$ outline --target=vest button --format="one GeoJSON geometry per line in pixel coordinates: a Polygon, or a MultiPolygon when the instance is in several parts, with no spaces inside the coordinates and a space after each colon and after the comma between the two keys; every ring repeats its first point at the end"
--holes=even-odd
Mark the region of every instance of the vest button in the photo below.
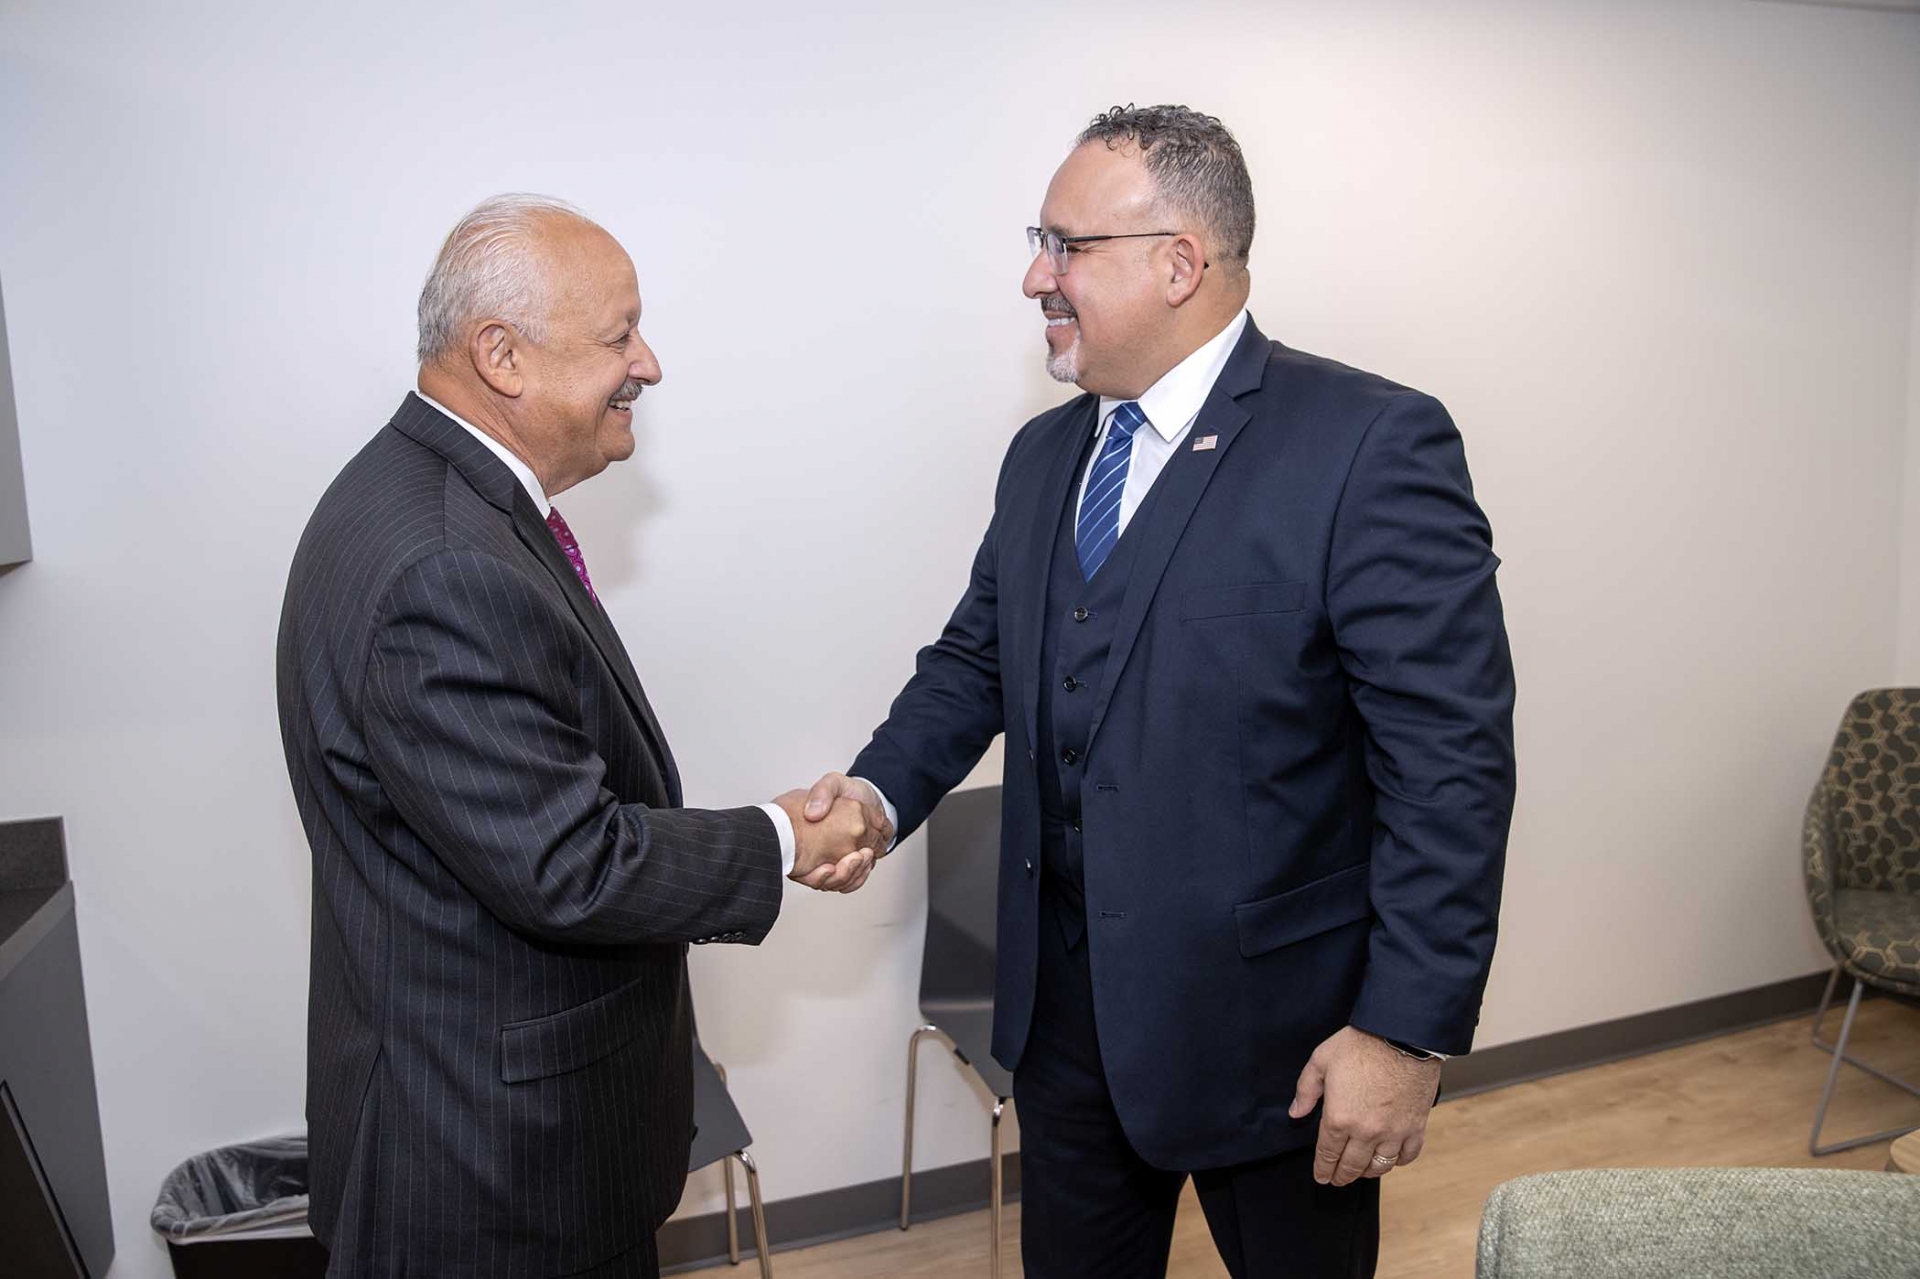
{"type": "Polygon", "coordinates": [[[1080,685],[1078,681],[1070,676],[1065,678],[1063,685],[1066,692],[1071,693],[1077,690],[1080,685]]]}
{"type": "Polygon", "coordinates": [[[1078,606],[1073,611],[1072,616],[1074,621],[1079,622],[1085,622],[1089,616],[1089,612],[1087,608],[1083,606],[1078,606]]]}
{"type": "Polygon", "coordinates": [[[1073,748],[1069,747],[1063,750],[1061,759],[1064,765],[1070,766],[1074,764],[1078,758],[1077,752],[1073,748]]]}
{"type": "Polygon", "coordinates": [[[1072,823],[1072,830],[1076,833],[1080,833],[1082,830],[1082,825],[1080,819],[1075,819],[1072,823]]]}

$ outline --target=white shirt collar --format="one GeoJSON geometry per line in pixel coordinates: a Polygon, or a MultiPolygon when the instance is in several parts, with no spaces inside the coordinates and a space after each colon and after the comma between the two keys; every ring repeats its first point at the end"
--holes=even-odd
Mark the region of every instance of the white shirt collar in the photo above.
{"type": "Polygon", "coordinates": [[[532,498],[537,512],[544,518],[551,510],[551,504],[532,469],[502,444],[424,392],[416,389],[415,394],[423,401],[463,428],[498,457],[509,469],[532,498]]]}
{"type": "MultiPolygon", "coordinates": [[[[1135,401],[1157,433],[1171,444],[1195,419],[1237,344],[1250,318],[1245,307],[1217,334],[1166,373],[1135,401]]],[[[1122,399],[1103,396],[1095,428],[1096,434],[1122,399]]]]}

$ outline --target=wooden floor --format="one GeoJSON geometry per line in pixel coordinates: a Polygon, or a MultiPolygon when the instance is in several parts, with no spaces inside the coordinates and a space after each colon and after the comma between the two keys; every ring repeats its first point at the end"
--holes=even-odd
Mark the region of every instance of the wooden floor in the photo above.
{"type": "MultiPolygon", "coordinates": [[[[1521,1174],[1567,1168],[1701,1165],[1794,1166],[1881,1169],[1887,1162],[1887,1142],[1816,1160],[1807,1155],[1807,1137],[1829,1059],[1809,1044],[1805,1018],[1445,1103],[1434,1111],[1422,1160],[1387,1177],[1383,1189],[1382,1279],[1464,1279],[1471,1276],[1481,1207],[1494,1185],[1521,1174]]],[[[776,1279],[970,1279],[987,1274],[985,1211],[775,1255],[776,1279]]],[[[1844,1067],[1823,1140],[1920,1122],[1920,1100],[1844,1067]]],[[[1863,1004],[1850,1052],[1909,1079],[1920,1080],[1920,1012],[1884,1000],[1863,1004]]],[[[1190,1187],[1181,1205],[1169,1271],[1173,1279],[1226,1279],[1190,1187]]],[[[1019,1279],[1019,1206],[1009,1204],[1001,1247],[1003,1279],[1019,1279]]],[[[725,1265],[695,1273],[751,1279],[757,1273],[750,1259],[737,1271],[725,1265]]],[[[1838,1013],[1829,1015],[1828,1034],[1838,1031],[1838,1013]]]]}

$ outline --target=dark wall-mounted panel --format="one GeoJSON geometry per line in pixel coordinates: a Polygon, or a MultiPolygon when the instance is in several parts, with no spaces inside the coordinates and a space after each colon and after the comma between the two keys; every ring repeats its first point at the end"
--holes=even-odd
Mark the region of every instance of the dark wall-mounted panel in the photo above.
{"type": "Polygon", "coordinates": [[[91,1279],[88,1275],[8,1085],[0,1081],[0,1205],[4,1205],[6,1237],[3,1244],[18,1275],[91,1279]]]}
{"type": "Polygon", "coordinates": [[[0,824],[0,1087],[6,1095],[6,1116],[0,1142],[0,1276],[10,1277],[11,1222],[39,1223],[49,1255],[73,1254],[83,1274],[97,1279],[105,1273],[115,1253],[81,968],[73,884],[67,880],[62,827],[58,818],[0,824]]]}
{"type": "Polygon", "coordinates": [[[13,390],[3,294],[0,294],[0,567],[30,560],[32,554],[18,427],[16,403],[13,390]]]}

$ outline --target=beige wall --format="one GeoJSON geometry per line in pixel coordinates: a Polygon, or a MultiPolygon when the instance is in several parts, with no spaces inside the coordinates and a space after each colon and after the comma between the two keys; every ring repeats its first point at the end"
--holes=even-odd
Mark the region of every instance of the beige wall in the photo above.
{"type": "MultiPolygon", "coordinates": [[[[0,816],[68,815],[123,1276],[165,1273],[143,1225],[160,1175],[192,1150],[301,1123],[308,874],[273,725],[272,640],[285,565],[314,498],[409,384],[412,299],[438,239],[463,208],[495,189],[546,189],[584,204],[632,247],[666,384],[643,403],[638,458],[563,503],[678,750],[693,803],[757,801],[850,758],[961,591],[1007,437],[1061,393],[1041,375],[1039,317],[1018,292],[1025,226],[1071,133],[1108,102],[1184,100],[1222,114],[1245,143],[1262,205],[1253,311],[1271,334],[1434,391],[1456,412],[1500,552],[1520,682],[1521,786],[1501,948],[1482,1030],[1487,1045],[1790,977],[1819,967],[1796,876],[1798,813],[1842,703],[1855,688],[1919,673],[1916,555],[1916,165],[1920,152],[1920,18],[1739,0],[1674,3],[1248,3],[892,6],[562,4],[433,21],[417,7],[13,3],[0,16],[0,249],[38,560],[0,580],[0,816]]],[[[704,1036],[728,1064],[773,1198],[890,1176],[896,1169],[904,1039],[912,1025],[925,879],[914,840],[853,900],[794,895],[762,949],[705,948],[693,961],[704,1036]]],[[[928,1166],[984,1154],[984,1106],[958,1071],[929,1055],[921,1136],[928,1166]]],[[[698,1178],[685,1208],[711,1209],[718,1181],[698,1178]]]]}

